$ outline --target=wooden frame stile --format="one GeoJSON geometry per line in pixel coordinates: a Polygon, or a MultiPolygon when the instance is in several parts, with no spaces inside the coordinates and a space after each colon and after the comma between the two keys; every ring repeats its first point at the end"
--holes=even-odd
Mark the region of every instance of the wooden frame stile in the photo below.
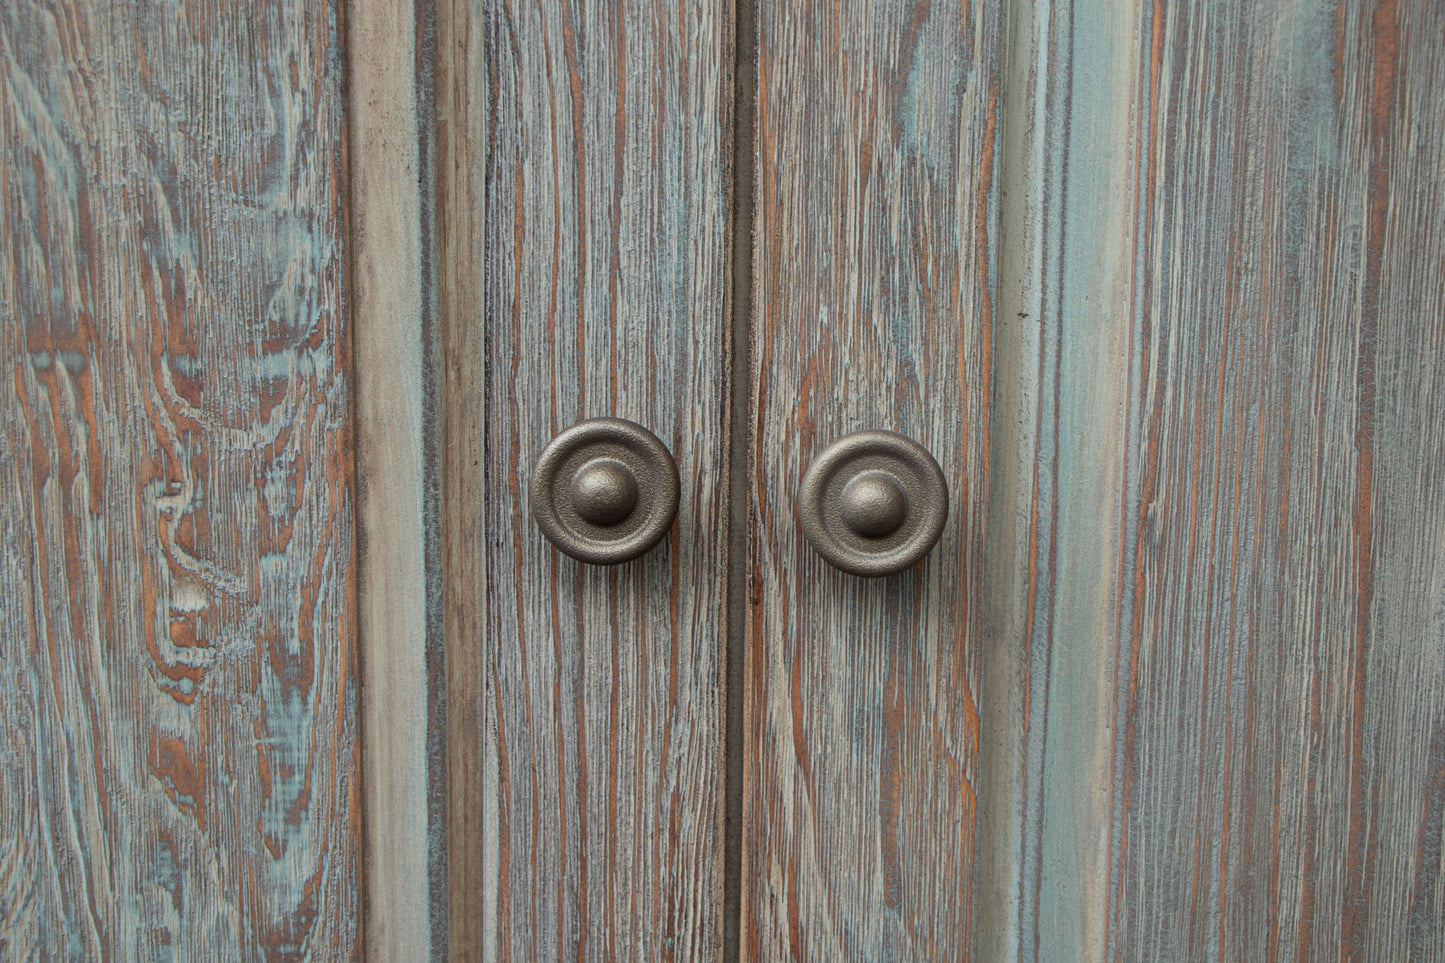
{"type": "Polygon", "coordinates": [[[1131,102],[1124,91],[1138,64],[1129,25],[1113,22],[1119,10],[1093,9],[1078,41],[1089,52],[1087,80],[1068,74],[1086,60],[1060,40],[1062,13],[1037,0],[1008,3],[1003,48],[1004,116],[999,301],[1000,323],[995,339],[994,431],[990,442],[993,482],[988,535],[979,814],[981,836],[994,842],[983,848],[974,890],[980,909],[974,951],[982,959],[1098,958],[1109,875],[1107,841],[1098,828],[1107,824],[1113,655],[1108,645],[1120,556],[1094,557],[1094,547],[1111,543],[1121,500],[1114,467],[1122,461],[1122,436],[1109,419],[1125,359],[1124,326],[1112,323],[1130,267],[1122,223],[1130,208],[1132,168],[1125,155],[1079,164],[1082,149],[1070,154],[1069,119],[1058,107],[1064,93],[1100,130],[1125,130],[1131,102]],[[1062,202],[1072,200],[1080,220],[1077,264],[1062,265],[1062,202]]]}
{"type": "Polygon", "coordinates": [[[1029,417],[1036,405],[1038,326],[1025,323],[1037,300],[1038,253],[1033,232],[1017,228],[1035,223],[1038,192],[1032,188],[1043,162],[1036,93],[1042,69],[1037,58],[1037,4],[1032,0],[1015,0],[1007,5],[1001,24],[1000,72],[1003,109],[1000,130],[1000,198],[998,244],[998,324],[994,331],[993,417],[989,442],[990,489],[984,552],[989,562],[982,576],[983,650],[980,660],[980,701],[977,835],[992,842],[978,848],[973,890],[975,915],[971,946],[975,959],[1022,961],[1019,905],[1024,689],[1027,651],[1013,641],[1024,637],[1026,594],[1017,588],[1028,583],[1035,420],[1029,417]]]}
{"type": "Polygon", "coordinates": [[[482,823],[489,808],[482,735],[486,724],[484,484],[483,457],[484,327],[480,322],[487,87],[482,52],[482,0],[353,0],[351,40],[354,246],[357,265],[358,461],[362,508],[364,751],[368,781],[366,903],[368,956],[384,959],[478,959],[496,895],[485,878],[482,823]]]}
{"type": "Polygon", "coordinates": [[[496,870],[486,868],[496,853],[482,844],[497,813],[488,803],[496,794],[496,760],[485,751],[484,739],[492,697],[485,659],[487,612],[487,553],[483,514],[487,489],[482,464],[485,439],[485,325],[478,309],[485,301],[483,264],[485,219],[484,190],[489,95],[483,50],[484,0],[436,0],[434,217],[440,354],[437,364],[436,407],[431,416],[440,476],[440,546],[446,699],[442,788],[445,822],[432,837],[433,853],[443,846],[445,891],[433,909],[446,911],[446,950],[453,962],[484,959],[485,935],[495,927],[496,889],[483,884],[496,870]]]}
{"type": "Polygon", "coordinates": [[[446,781],[451,771],[445,745],[448,652],[443,649],[443,572],[438,449],[449,409],[438,364],[438,273],[450,276],[434,220],[435,142],[433,6],[428,0],[352,0],[348,7],[350,191],[356,384],[355,388],[362,741],[364,958],[380,960],[439,960],[448,943],[446,781]]]}
{"type": "MultiPolygon", "coordinates": [[[[332,0],[168,4],[17,0],[0,5],[0,503],[0,958],[8,959],[349,959],[360,954],[359,871],[363,804],[359,768],[352,318],[347,275],[346,4],[332,0]]],[[[362,283],[358,295],[374,310],[377,285],[362,283]]],[[[361,222],[371,238],[383,233],[367,208],[361,222]]]]}
{"type": "Polygon", "coordinates": [[[1064,15],[1042,0],[1008,2],[1001,50],[1004,106],[998,326],[995,331],[993,417],[982,677],[979,808],[980,860],[974,886],[977,909],[974,951],[978,959],[1098,958],[1109,869],[1106,839],[1096,829],[1106,823],[1111,688],[1114,667],[1108,645],[1118,554],[1093,555],[1093,546],[1108,544],[1117,525],[1122,437],[1107,417],[1125,358],[1121,326],[1113,324],[1109,306],[1118,304],[1130,265],[1120,237],[1133,186],[1127,157],[1078,165],[1058,103],[1063,91],[1099,128],[1116,132],[1127,127],[1130,100],[1123,91],[1138,63],[1128,24],[1115,24],[1110,8],[1092,10],[1083,44],[1091,53],[1087,80],[1072,78],[1072,50],[1059,36],[1064,15]],[[1067,274],[1071,287],[1062,292],[1060,204],[1067,195],[1093,230],[1067,274]],[[1073,336],[1061,361],[1061,332],[1067,320],[1073,336]],[[1048,833],[1048,867],[1041,865],[1044,834],[1048,833]],[[1073,173],[1072,193],[1065,194],[1066,169],[1073,173]]]}

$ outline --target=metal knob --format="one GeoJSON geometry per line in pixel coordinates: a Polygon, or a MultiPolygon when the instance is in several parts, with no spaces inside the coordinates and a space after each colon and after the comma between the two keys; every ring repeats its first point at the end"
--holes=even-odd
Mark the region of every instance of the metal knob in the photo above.
{"type": "Polygon", "coordinates": [[[817,554],[842,571],[861,576],[880,576],[895,573],[918,562],[938,541],[948,514],[948,493],[944,476],[936,460],[918,443],[893,432],[873,430],[855,433],[835,442],[817,456],[805,474],[798,495],[800,521],[805,535],[817,554]]]}
{"type": "Polygon", "coordinates": [[[562,552],[585,563],[611,565],[644,555],[666,535],[677,515],[680,485],[676,463],[665,445],[646,428],[627,420],[606,418],[581,421],[557,435],[538,456],[530,484],[530,508],[536,523],[548,540],[562,552]]]}

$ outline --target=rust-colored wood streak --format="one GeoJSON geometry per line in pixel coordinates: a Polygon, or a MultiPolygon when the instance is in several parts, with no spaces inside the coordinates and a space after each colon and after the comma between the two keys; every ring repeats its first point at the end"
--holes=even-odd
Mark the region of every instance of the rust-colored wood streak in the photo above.
{"type": "Polygon", "coordinates": [[[519,3],[488,0],[484,28],[488,87],[485,303],[486,411],[487,638],[488,706],[483,888],[485,941],[494,958],[523,960],[585,955],[645,959],[712,955],[720,943],[722,683],[726,641],[728,222],[731,8],[722,0],[677,4],[651,0],[519,3]],[[642,559],[612,568],[586,566],[556,552],[532,523],[526,489],[535,457],[554,434],[583,417],[627,417],[653,430],[677,456],[682,482],[681,510],[668,539],[642,559]]]}
{"type": "Polygon", "coordinates": [[[980,806],[1015,813],[1014,945],[991,945],[992,959],[1445,959],[1441,832],[1445,811],[1445,265],[1445,7],[1434,1],[1128,4],[1089,0],[1023,10],[1024,58],[1009,63],[1008,115],[1026,126],[1005,190],[1019,205],[1004,214],[1034,266],[1019,262],[1000,311],[1028,328],[998,353],[1034,410],[1012,420],[1033,450],[1018,487],[1017,564],[999,577],[1023,586],[1017,628],[991,639],[989,679],[1015,680],[1014,724],[986,715],[985,770],[1017,774],[988,787],[980,806]]]}
{"type": "Polygon", "coordinates": [[[0,957],[7,959],[350,959],[358,939],[357,703],[347,314],[345,300],[341,38],[336,5],[319,1],[173,5],[15,0],[0,10],[0,403],[0,565],[0,957]]]}
{"type": "Polygon", "coordinates": [[[751,604],[746,674],[743,946],[749,959],[947,959],[965,956],[970,941],[977,741],[977,600],[987,488],[996,152],[999,101],[997,4],[869,2],[766,4],[759,9],[754,295],[751,604]],[[916,439],[936,455],[950,483],[953,506],[941,542],[921,565],[891,578],[867,581],[834,571],[809,549],[796,522],[794,493],[811,459],[830,441],[862,428],[892,429],[916,439]]]}

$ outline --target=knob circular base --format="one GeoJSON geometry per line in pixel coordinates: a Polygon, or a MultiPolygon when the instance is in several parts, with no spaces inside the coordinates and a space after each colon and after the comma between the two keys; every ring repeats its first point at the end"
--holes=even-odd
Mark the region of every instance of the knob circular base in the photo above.
{"type": "Polygon", "coordinates": [[[814,550],[832,565],[848,573],[868,577],[889,575],[914,565],[929,552],[940,536],[948,515],[948,493],[945,478],[936,460],[919,444],[894,432],[871,430],[848,435],[829,446],[814,461],[805,474],[797,496],[802,530],[814,550]]]}
{"type": "Polygon", "coordinates": [[[544,536],[563,553],[586,563],[606,565],[621,563],[645,554],[664,537],[676,518],[681,488],[676,464],[666,446],[646,428],[625,419],[604,418],[582,421],[558,434],[539,455],[532,474],[529,496],[531,513],[544,536]]]}

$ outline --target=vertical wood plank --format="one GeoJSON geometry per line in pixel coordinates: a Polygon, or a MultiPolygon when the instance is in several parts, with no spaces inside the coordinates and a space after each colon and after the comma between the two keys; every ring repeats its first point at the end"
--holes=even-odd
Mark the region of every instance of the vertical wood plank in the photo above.
{"type": "Polygon", "coordinates": [[[348,129],[352,149],[348,193],[352,247],[356,364],[355,388],[359,606],[365,874],[365,950],[369,960],[439,960],[447,940],[445,830],[437,799],[444,785],[444,666],[436,598],[441,593],[435,448],[440,433],[435,370],[435,280],[439,270],[429,209],[434,173],[428,151],[433,135],[429,4],[398,0],[352,0],[348,9],[348,129]]]}
{"type": "Polygon", "coordinates": [[[1024,2],[1010,4],[1004,72],[1004,176],[998,337],[988,545],[979,804],[981,834],[992,841],[974,889],[979,902],[975,954],[982,959],[1094,959],[1103,944],[1108,894],[1109,773],[1112,747],[1112,647],[1116,632],[1118,545],[1125,435],[1121,417],[1133,253],[1128,238],[1137,207],[1128,120],[1136,103],[1129,91],[1140,58],[1137,9],[1101,0],[1084,9],[1024,2]]]}
{"type": "Polygon", "coordinates": [[[488,903],[496,898],[484,863],[486,800],[496,792],[494,758],[485,751],[484,728],[487,719],[486,616],[485,458],[485,324],[479,322],[476,306],[485,303],[485,189],[487,116],[491,100],[486,78],[483,39],[485,12],[482,0],[439,0],[436,6],[435,278],[438,289],[438,324],[442,348],[437,365],[439,406],[433,413],[440,477],[441,580],[446,671],[445,854],[448,958],[455,961],[481,960],[486,946],[488,903]]]}
{"type": "Polygon", "coordinates": [[[341,26],[337,4],[283,0],[233,5],[14,1],[0,9],[0,473],[6,493],[0,511],[0,955],[8,959],[347,959],[357,951],[359,810],[349,326],[346,296],[341,26]]]}
{"type": "Polygon", "coordinates": [[[521,960],[580,955],[649,959],[716,955],[720,942],[722,673],[725,662],[727,561],[728,125],[731,106],[731,5],[724,0],[518,3],[488,0],[484,30],[489,100],[483,325],[486,363],[487,719],[487,809],[483,821],[488,955],[521,960]],[[627,417],[652,429],[677,456],[682,482],[681,511],[671,535],[647,557],[615,568],[588,567],[553,551],[530,519],[525,490],[535,456],[553,435],[583,417],[627,417]]]}
{"type": "Polygon", "coordinates": [[[979,595],[987,491],[996,193],[999,9],[996,3],[770,2],[759,7],[754,293],[751,616],[748,632],[743,946],[750,959],[951,959],[966,955],[971,937],[975,833],[979,595]],[[811,459],[832,440],[862,428],[892,429],[914,438],[936,455],[951,485],[952,514],[939,545],[920,566],[885,580],[864,580],[838,573],[812,553],[796,524],[794,492],[811,459]]]}
{"type": "Polygon", "coordinates": [[[1104,1],[1036,5],[1013,20],[1022,32],[1008,71],[1009,124],[1019,121],[1022,163],[1007,178],[1020,273],[1038,267],[1037,281],[1005,280],[1002,310],[1033,329],[1000,345],[999,364],[1021,372],[1008,418],[1032,450],[1031,467],[998,492],[994,519],[1010,519],[1011,565],[997,571],[991,599],[1009,578],[1028,587],[1020,607],[1001,606],[985,672],[999,701],[988,707],[982,766],[1001,777],[984,785],[981,820],[1010,829],[1007,846],[1018,854],[1013,895],[991,887],[989,899],[1014,913],[980,955],[1034,959],[1436,959],[1445,954],[1441,829],[1445,806],[1445,384],[1445,8],[1420,0],[1190,3],[1138,7],[1104,1]]]}

